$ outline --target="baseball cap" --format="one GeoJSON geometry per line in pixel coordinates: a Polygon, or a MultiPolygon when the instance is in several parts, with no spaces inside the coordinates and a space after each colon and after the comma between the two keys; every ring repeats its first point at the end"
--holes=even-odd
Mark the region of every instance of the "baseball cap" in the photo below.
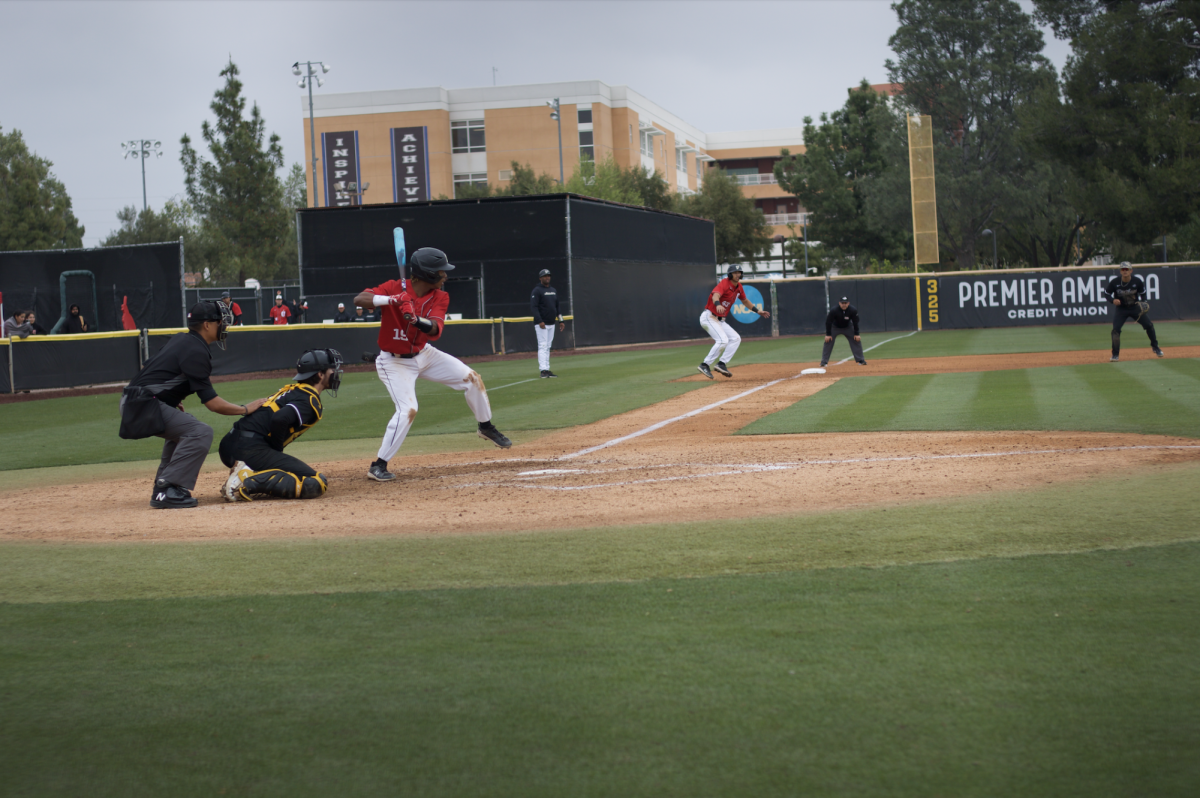
{"type": "Polygon", "coordinates": [[[1131,270],[1131,266],[1130,262],[1121,262],[1120,266],[1120,270],[1131,270]]]}
{"type": "Polygon", "coordinates": [[[342,308],[344,308],[346,304],[339,302],[337,306],[337,307],[342,308]]]}
{"type": "Polygon", "coordinates": [[[224,298],[228,298],[231,296],[230,291],[226,290],[222,292],[221,297],[224,298]]]}
{"type": "Polygon", "coordinates": [[[839,301],[840,302],[849,302],[849,298],[847,296],[843,296],[839,301]]]}

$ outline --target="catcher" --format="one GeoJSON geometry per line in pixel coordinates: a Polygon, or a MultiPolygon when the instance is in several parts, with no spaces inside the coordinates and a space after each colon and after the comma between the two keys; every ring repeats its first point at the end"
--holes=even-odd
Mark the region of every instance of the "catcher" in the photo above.
{"type": "Polygon", "coordinates": [[[297,372],[293,381],[265,400],[260,408],[236,423],[219,445],[219,457],[231,472],[221,492],[226,501],[252,501],[257,497],[273,497],[291,499],[308,499],[320,497],[327,491],[327,478],[297,458],[283,452],[284,448],[317,423],[322,417],[321,393],[327,389],[335,396],[340,385],[342,358],[335,349],[307,350],[297,362],[297,372]]]}
{"type": "Polygon", "coordinates": [[[1112,346],[1110,362],[1119,362],[1121,328],[1127,320],[1133,320],[1140,324],[1147,333],[1152,350],[1157,357],[1164,357],[1163,351],[1159,348],[1154,327],[1148,315],[1150,305],[1146,300],[1146,287],[1142,278],[1132,276],[1132,268],[1130,262],[1121,262],[1119,270],[1120,276],[1112,279],[1104,290],[1105,295],[1110,299],[1115,307],[1111,336],[1112,346]]]}

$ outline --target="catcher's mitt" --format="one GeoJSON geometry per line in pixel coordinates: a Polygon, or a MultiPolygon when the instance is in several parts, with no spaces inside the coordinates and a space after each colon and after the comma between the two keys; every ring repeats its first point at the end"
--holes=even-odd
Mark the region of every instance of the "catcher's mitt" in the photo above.
{"type": "Polygon", "coordinates": [[[1142,316],[1149,311],[1150,307],[1149,303],[1145,301],[1136,302],[1136,306],[1139,311],[1134,321],[1139,321],[1142,316]]]}

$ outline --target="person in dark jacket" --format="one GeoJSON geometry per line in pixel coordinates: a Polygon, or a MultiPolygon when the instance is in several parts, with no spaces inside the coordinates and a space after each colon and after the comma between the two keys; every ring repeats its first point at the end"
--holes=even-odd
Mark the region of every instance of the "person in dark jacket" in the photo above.
{"type": "Polygon", "coordinates": [[[88,332],[88,325],[84,317],[82,316],[80,307],[76,304],[71,304],[69,310],[65,332],[68,334],[75,334],[88,332]]]}
{"type": "Polygon", "coordinates": [[[549,355],[555,332],[555,324],[560,332],[565,329],[565,323],[562,321],[557,293],[551,285],[551,272],[547,269],[543,269],[538,274],[539,284],[534,287],[530,300],[538,346],[538,364],[541,378],[553,378],[558,377],[549,369],[549,355]]]}
{"type": "Polygon", "coordinates": [[[338,312],[334,319],[334,323],[347,323],[351,321],[353,317],[346,310],[345,303],[338,303],[338,312]]]}
{"type": "Polygon", "coordinates": [[[825,322],[825,335],[820,367],[825,367],[829,361],[837,335],[844,335],[847,339],[856,362],[861,365],[867,365],[861,343],[858,312],[849,302],[848,297],[844,296],[840,299],[837,307],[830,311],[825,322]]]}

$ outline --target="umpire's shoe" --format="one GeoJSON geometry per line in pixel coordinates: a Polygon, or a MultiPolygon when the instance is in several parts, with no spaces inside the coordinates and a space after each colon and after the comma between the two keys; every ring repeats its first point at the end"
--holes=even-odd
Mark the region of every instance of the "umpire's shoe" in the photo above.
{"type": "Polygon", "coordinates": [[[732,373],[727,366],[723,361],[719,361],[714,364],[713,368],[718,372],[723,375],[727,377],[732,377],[732,373]]]}
{"type": "Polygon", "coordinates": [[[479,436],[492,442],[497,446],[503,449],[511,448],[512,444],[511,440],[504,435],[489,421],[485,422],[479,422],[478,427],[478,432],[479,436]]]}
{"type": "Polygon", "coordinates": [[[387,462],[377,459],[370,467],[368,473],[368,478],[376,481],[383,482],[395,480],[395,475],[387,470],[387,462]]]}
{"type": "Polygon", "coordinates": [[[698,367],[699,372],[711,380],[714,379],[711,369],[707,363],[702,362],[698,367]]]}
{"type": "Polygon", "coordinates": [[[150,504],[153,509],[171,509],[196,507],[199,501],[192,496],[188,490],[170,483],[162,479],[156,481],[150,504]]]}

